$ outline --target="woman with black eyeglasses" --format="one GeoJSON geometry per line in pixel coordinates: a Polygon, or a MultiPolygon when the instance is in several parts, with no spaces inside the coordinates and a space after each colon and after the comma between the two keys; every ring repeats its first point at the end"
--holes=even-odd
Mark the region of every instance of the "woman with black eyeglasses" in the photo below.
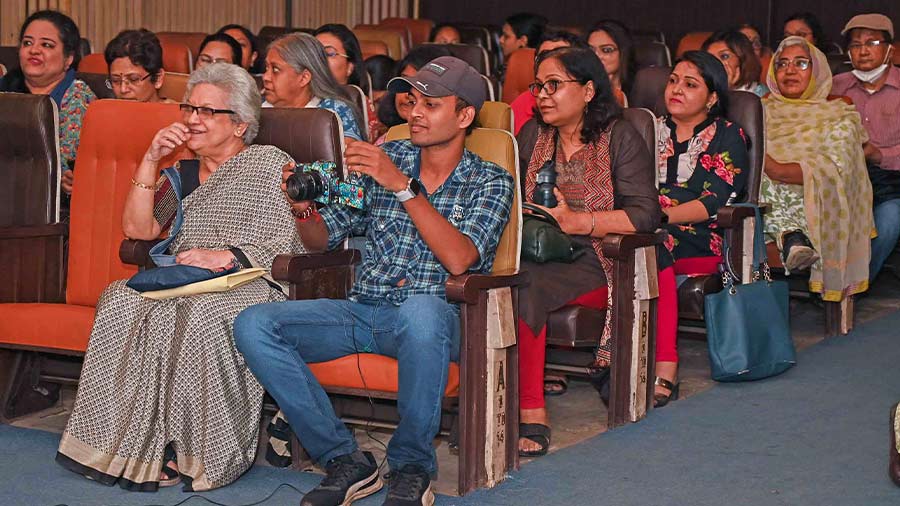
{"type": "Polygon", "coordinates": [[[599,22],[591,28],[588,38],[588,44],[603,64],[607,72],[611,85],[621,96],[619,102],[623,107],[627,107],[627,96],[634,76],[633,51],[633,42],[626,27],[617,21],[608,20],[599,22]]]}
{"type": "MultiPolygon", "coordinates": [[[[153,491],[189,478],[188,490],[201,491],[228,485],[252,466],[256,452],[263,391],[235,346],[231,328],[238,313],[252,305],[286,299],[281,286],[262,277],[228,291],[159,299],[146,298],[120,280],[109,285],[99,299],[73,411],[61,439],[56,462],[99,483],[140,491],[153,491]]],[[[158,131],[133,174],[122,220],[125,236],[150,241],[166,233],[174,238],[166,253],[172,255],[176,264],[220,272],[260,266],[268,273],[277,254],[302,251],[288,202],[281,193],[282,169],[294,160],[275,146],[251,145],[259,129],[261,96],[254,80],[241,66],[214,62],[194,72],[188,82],[181,120],[158,131]],[[175,166],[181,186],[158,174],[163,161],[186,147],[199,158],[181,161],[175,166]],[[184,213],[178,218],[179,198],[184,213]]]]}
{"type": "Polygon", "coordinates": [[[174,102],[160,96],[159,92],[165,79],[165,72],[162,66],[162,47],[155,34],[145,29],[121,31],[105,48],[104,57],[109,68],[109,74],[105,85],[113,91],[117,99],[134,100],[141,102],[174,102]]]}
{"type": "MultiPolygon", "coordinates": [[[[553,311],[569,304],[606,309],[609,300],[612,262],[603,256],[599,245],[607,233],[650,232],[659,224],[660,208],[653,180],[653,161],[644,141],[634,128],[622,118],[622,108],[617,104],[603,64],[589,49],[566,47],[540,53],[535,64],[537,80],[529,87],[537,102],[536,129],[524,126],[518,139],[527,164],[525,179],[525,199],[542,207],[558,221],[562,231],[570,235],[587,252],[570,263],[538,263],[522,260],[520,269],[530,274],[531,284],[519,290],[520,410],[521,419],[519,449],[521,456],[532,457],[546,454],[550,444],[549,418],[544,402],[544,369],[547,317],[553,311]],[[537,188],[538,172],[548,169],[548,162],[554,165],[557,186],[551,192],[557,203],[548,202],[537,188]]],[[[609,371],[609,326],[608,320],[599,345],[595,367],[599,375],[609,371]]]]}
{"type": "Polygon", "coordinates": [[[26,19],[21,28],[19,36],[19,68],[11,71],[0,79],[0,92],[11,92],[49,95],[59,108],[59,140],[62,169],[62,190],[70,195],[74,179],[72,170],[79,142],[82,121],[89,105],[96,97],[87,84],[75,77],[80,57],[78,50],[80,39],[79,29],[72,19],[58,11],[45,10],[35,12],[26,19]]]}

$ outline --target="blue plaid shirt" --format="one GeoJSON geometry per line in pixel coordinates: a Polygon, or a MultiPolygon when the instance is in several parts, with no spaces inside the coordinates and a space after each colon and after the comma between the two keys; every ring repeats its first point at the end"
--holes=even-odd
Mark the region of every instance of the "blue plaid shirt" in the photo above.
{"type": "MultiPolygon", "coordinates": [[[[339,205],[327,206],[321,213],[329,234],[329,250],[339,246],[348,235],[366,235],[366,255],[351,293],[353,297],[384,299],[398,305],[411,295],[426,294],[445,297],[445,284],[450,274],[425,243],[405,209],[394,194],[379,185],[369,177],[364,177],[366,209],[362,211],[339,205]]],[[[480,258],[470,267],[470,272],[489,273],[493,262],[496,248],[510,214],[515,183],[508,171],[465,150],[459,164],[444,183],[427,196],[432,206],[454,226],[473,242],[480,258]]],[[[402,173],[412,177],[419,178],[420,149],[407,140],[386,143],[382,147],[402,173]]]]}

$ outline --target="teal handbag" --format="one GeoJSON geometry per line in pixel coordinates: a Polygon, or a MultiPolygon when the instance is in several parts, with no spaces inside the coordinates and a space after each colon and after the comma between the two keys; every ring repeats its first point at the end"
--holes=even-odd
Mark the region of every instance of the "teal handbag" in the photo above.
{"type": "Polygon", "coordinates": [[[796,354],[790,332],[788,305],[788,287],[785,281],[773,281],[770,275],[763,236],[764,223],[758,206],[751,204],[731,204],[737,207],[751,207],[755,209],[755,224],[752,282],[743,285],[731,266],[728,242],[724,241],[723,291],[705,296],[705,317],[712,379],[723,382],[751,381],[780,374],[796,364],[796,354]]]}
{"type": "Polygon", "coordinates": [[[585,253],[584,249],[567,234],[561,230],[560,226],[553,216],[535,205],[527,202],[522,204],[523,209],[530,211],[530,214],[523,214],[521,259],[537,263],[557,262],[571,263],[585,253]]]}

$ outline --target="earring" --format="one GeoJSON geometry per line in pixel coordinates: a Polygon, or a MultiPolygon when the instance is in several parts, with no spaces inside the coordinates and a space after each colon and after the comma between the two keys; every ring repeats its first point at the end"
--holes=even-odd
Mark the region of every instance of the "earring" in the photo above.
{"type": "Polygon", "coordinates": [[[715,104],[713,103],[711,104],[707,104],[706,106],[707,112],[710,112],[712,108],[715,104]]]}

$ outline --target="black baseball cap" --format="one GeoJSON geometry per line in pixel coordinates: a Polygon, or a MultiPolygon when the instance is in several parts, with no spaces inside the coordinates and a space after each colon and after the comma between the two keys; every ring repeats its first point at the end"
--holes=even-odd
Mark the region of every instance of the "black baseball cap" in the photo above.
{"type": "Polygon", "coordinates": [[[395,77],[389,81],[387,89],[392,92],[399,93],[404,93],[414,88],[424,95],[434,97],[456,96],[473,106],[478,112],[486,100],[485,82],[482,76],[472,67],[465,62],[453,56],[442,56],[431,61],[423,66],[413,77],[395,77]]]}

